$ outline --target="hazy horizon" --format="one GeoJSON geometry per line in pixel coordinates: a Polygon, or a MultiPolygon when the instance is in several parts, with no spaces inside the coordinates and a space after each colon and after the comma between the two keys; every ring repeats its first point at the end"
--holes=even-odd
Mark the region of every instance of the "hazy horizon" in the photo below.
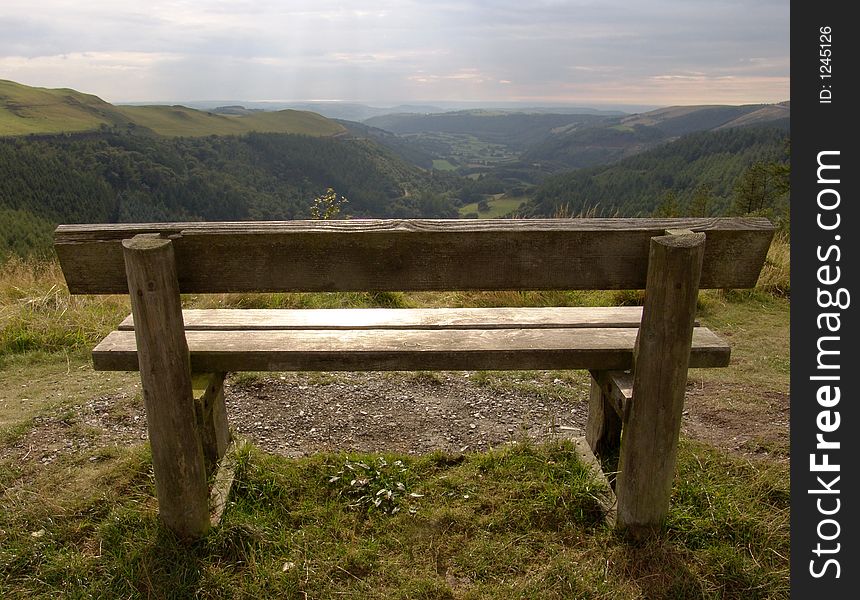
{"type": "Polygon", "coordinates": [[[597,108],[668,106],[672,105],[777,103],[789,99],[789,4],[787,0],[654,0],[650,3],[584,0],[569,1],[545,0],[523,4],[512,0],[424,3],[411,0],[377,0],[370,9],[364,3],[323,0],[157,0],[144,4],[127,0],[93,0],[81,4],[58,0],[44,0],[37,11],[30,0],[5,0],[0,8],[0,77],[32,86],[79,89],[115,103],[185,103],[234,98],[239,102],[275,102],[342,101],[382,107],[403,104],[469,103],[490,106],[513,102],[523,106],[572,105],[597,108]]]}
{"type": "Polygon", "coordinates": [[[381,102],[358,100],[324,99],[273,99],[253,100],[237,98],[232,99],[199,98],[195,99],[149,100],[131,100],[114,102],[118,105],[140,106],[153,105],[182,105],[193,107],[215,108],[235,105],[250,108],[266,105],[294,105],[313,104],[322,106],[329,105],[353,105],[381,109],[388,109],[401,107],[436,108],[448,111],[474,109],[483,109],[514,110],[527,108],[544,109],[554,108],[568,110],[578,108],[589,110],[611,112],[643,112],[666,107],[668,105],[658,105],[578,103],[574,102],[568,103],[557,102],[553,103],[504,101],[472,101],[438,100],[434,101],[421,99],[381,102]]]}

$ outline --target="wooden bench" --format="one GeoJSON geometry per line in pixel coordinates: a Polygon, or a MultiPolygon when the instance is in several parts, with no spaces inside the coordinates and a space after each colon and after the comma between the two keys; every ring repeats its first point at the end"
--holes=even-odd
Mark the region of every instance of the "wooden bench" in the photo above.
{"type": "Polygon", "coordinates": [[[755,218],[707,219],[375,220],[97,225],[60,225],[54,243],[71,294],[130,294],[133,314],[93,349],[94,367],[103,370],[140,370],[161,519],[182,536],[199,536],[210,528],[208,478],[229,443],[222,381],[228,371],[587,369],[593,374],[586,437],[596,454],[621,448],[616,486],[618,526],[635,530],[659,527],[668,511],[688,367],[726,367],[731,353],[727,342],[694,321],[698,289],[754,287],[775,229],[767,220],[755,218]],[[180,293],[342,291],[571,290],[581,289],[646,289],[644,307],[569,308],[245,310],[181,310],[180,293]]]}

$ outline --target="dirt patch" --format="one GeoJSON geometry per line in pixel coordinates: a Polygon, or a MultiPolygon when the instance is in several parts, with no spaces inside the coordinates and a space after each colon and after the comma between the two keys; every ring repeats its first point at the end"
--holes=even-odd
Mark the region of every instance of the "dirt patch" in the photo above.
{"type": "MultiPolygon", "coordinates": [[[[226,396],[229,421],[234,430],[266,451],[293,457],[321,451],[401,452],[417,454],[437,450],[453,453],[484,450],[526,437],[536,441],[583,435],[587,416],[587,391],[582,384],[550,378],[535,382],[535,392],[511,386],[482,384],[464,372],[426,375],[379,373],[345,373],[333,375],[288,374],[263,378],[228,378],[226,396]]],[[[748,454],[765,453],[779,459],[788,459],[789,394],[755,392],[740,385],[692,381],[688,386],[682,429],[685,435],[733,452],[748,454]]],[[[47,465],[62,454],[93,453],[97,448],[138,444],[147,440],[145,412],[139,395],[125,392],[96,398],[70,407],[55,415],[35,417],[32,428],[7,446],[6,455],[17,460],[35,460],[47,465]]]]}
{"type": "Polygon", "coordinates": [[[546,394],[499,389],[473,383],[470,377],[459,374],[440,374],[426,377],[372,373],[347,373],[322,383],[301,375],[228,386],[226,399],[230,421],[239,433],[248,437],[265,450],[291,456],[297,456],[322,450],[388,451],[423,453],[437,449],[449,452],[484,450],[524,436],[541,441],[571,430],[581,436],[587,415],[587,402],[574,403],[546,394]]]}
{"type": "Polygon", "coordinates": [[[746,454],[765,454],[777,459],[788,459],[789,447],[790,394],[758,390],[739,384],[692,382],[688,385],[681,431],[689,437],[700,440],[719,448],[746,454]]]}

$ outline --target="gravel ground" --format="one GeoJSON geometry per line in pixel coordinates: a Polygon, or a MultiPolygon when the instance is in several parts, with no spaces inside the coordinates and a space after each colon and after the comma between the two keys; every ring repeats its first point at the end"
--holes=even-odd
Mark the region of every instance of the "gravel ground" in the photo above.
{"type": "Polygon", "coordinates": [[[382,373],[343,373],[323,382],[302,375],[285,375],[280,378],[229,384],[226,397],[229,418],[238,433],[251,439],[264,450],[289,456],[297,456],[321,450],[389,451],[423,453],[437,449],[450,452],[485,450],[523,436],[542,440],[562,432],[583,435],[588,404],[571,403],[551,394],[525,392],[475,384],[467,374],[450,373],[422,376],[382,373]]]}
{"type": "MultiPolygon", "coordinates": [[[[546,372],[526,373],[495,382],[474,373],[454,372],[424,374],[372,372],[368,373],[239,375],[228,378],[225,396],[230,427],[266,451],[293,457],[324,451],[340,451],[425,453],[436,449],[452,453],[484,450],[526,437],[537,441],[583,435],[587,416],[587,376],[559,379],[546,372]]],[[[683,434],[723,449],[744,454],[767,454],[778,460],[788,460],[789,395],[772,392],[762,393],[737,384],[689,382],[682,426],[683,434]]],[[[50,463],[62,454],[91,454],[99,448],[137,444],[147,441],[146,419],[137,385],[120,393],[97,397],[52,414],[36,417],[31,429],[3,450],[16,459],[50,463]]]]}

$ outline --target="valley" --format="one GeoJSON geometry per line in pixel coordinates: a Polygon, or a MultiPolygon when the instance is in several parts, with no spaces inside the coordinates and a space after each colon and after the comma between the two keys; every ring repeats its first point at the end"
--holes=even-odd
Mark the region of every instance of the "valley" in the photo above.
{"type": "MultiPolygon", "coordinates": [[[[107,222],[310,218],[312,201],[331,188],[346,199],[340,217],[439,218],[479,218],[565,216],[633,216],[731,213],[739,179],[756,163],[787,170],[790,102],[769,105],[668,107],[637,114],[580,109],[539,108],[445,110],[434,106],[406,105],[391,110],[413,111],[386,114],[363,105],[326,103],[327,114],[364,117],[363,121],[330,118],[303,109],[321,104],[265,105],[115,106],[95,96],[68,89],[35,88],[0,79],[0,254],[49,254],[52,229],[59,222],[107,222]]],[[[761,205],[778,221],[787,210],[787,194],[770,195],[761,205]]]]}

